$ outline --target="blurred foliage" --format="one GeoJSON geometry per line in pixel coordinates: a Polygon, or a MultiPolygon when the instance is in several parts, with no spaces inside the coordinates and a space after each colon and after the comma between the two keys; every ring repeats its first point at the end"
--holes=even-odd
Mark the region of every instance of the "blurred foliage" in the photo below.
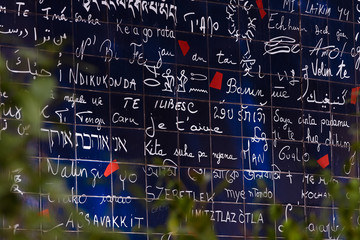
{"type": "MultiPolygon", "coordinates": [[[[39,214],[39,191],[41,198],[50,194],[56,198],[70,193],[63,182],[52,179],[50,175],[40,174],[39,169],[34,166],[31,157],[38,152],[36,141],[39,141],[42,122],[41,108],[46,105],[50,98],[55,85],[55,80],[51,78],[33,78],[29,84],[19,84],[21,81],[13,81],[13,76],[7,75],[4,60],[0,58],[1,92],[10,98],[2,98],[1,107],[2,112],[9,108],[16,109],[21,109],[21,119],[1,120],[0,128],[14,129],[14,131],[0,131],[0,154],[0,215],[2,219],[0,234],[0,239],[74,239],[74,235],[79,239],[101,240],[108,239],[129,239],[125,234],[115,234],[99,227],[94,227],[83,224],[84,217],[74,214],[78,211],[75,206],[57,204],[67,216],[71,215],[73,223],[83,225],[81,232],[66,232],[62,227],[54,228],[57,224],[56,219],[39,214]],[[19,124],[27,129],[26,134],[21,136],[15,132],[19,124]],[[19,189],[18,184],[20,180],[26,182],[26,189],[19,189]],[[49,182],[55,183],[49,186],[49,182]]],[[[196,202],[187,197],[170,200],[159,199],[157,205],[169,207],[169,215],[163,230],[168,233],[161,240],[185,240],[217,240],[213,224],[208,215],[196,215],[191,212],[195,208],[202,209],[206,203],[196,202]]],[[[329,181],[328,190],[332,196],[337,218],[336,226],[331,234],[348,240],[360,239],[359,218],[360,187],[358,179],[351,179],[347,184],[330,181],[332,175],[327,170],[320,174],[329,181]]],[[[268,213],[274,226],[279,226],[285,239],[293,240],[312,239],[324,239],[324,233],[320,231],[308,232],[309,224],[314,221],[325,226],[332,220],[329,216],[308,216],[306,222],[299,222],[290,217],[284,219],[287,210],[292,211],[292,206],[284,206],[269,204],[268,213]]],[[[32,61],[37,61],[39,66],[49,69],[56,65],[51,58],[38,54],[34,55],[28,52],[24,54],[32,61]]],[[[180,181],[167,178],[159,178],[159,185],[165,185],[170,189],[185,189],[180,181]]],[[[206,175],[199,179],[199,189],[205,189],[211,177],[206,175]]],[[[276,239],[278,229],[268,228],[268,239],[276,239]]],[[[223,184],[218,185],[216,191],[220,191],[227,185],[223,184]]],[[[262,229],[254,228],[254,235],[262,229]]],[[[138,192],[142,189],[133,188],[138,192]]],[[[260,189],[263,184],[259,181],[260,189]]],[[[149,234],[153,231],[149,229],[149,234]]]]}

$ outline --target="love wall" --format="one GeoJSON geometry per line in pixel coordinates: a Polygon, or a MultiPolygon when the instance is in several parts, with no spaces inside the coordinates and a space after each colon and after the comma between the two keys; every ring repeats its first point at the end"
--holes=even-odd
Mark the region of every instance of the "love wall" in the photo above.
{"type": "MultiPolygon", "coordinates": [[[[131,0],[44,0],[30,1],[0,1],[0,40],[3,71],[11,80],[26,86],[38,79],[55,78],[56,88],[47,94],[51,101],[35,113],[43,116],[40,137],[30,160],[39,173],[65,181],[69,196],[55,196],[45,191],[28,192],[22,187],[26,182],[21,169],[10,171],[15,186],[11,189],[41,214],[56,218],[56,222],[47,229],[38,227],[42,231],[61,229],[75,234],[86,226],[103,228],[114,233],[126,232],[133,239],[171,239],[171,234],[164,231],[169,210],[167,202],[188,197],[196,203],[190,214],[196,216],[209,216],[219,239],[243,239],[257,235],[266,238],[266,229],[273,228],[278,239],[282,236],[283,220],[292,215],[300,222],[306,223],[304,230],[309,233],[321,232],[328,238],[340,237],[336,205],[327,189],[328,181],[319,175],[324,168],[332,173],[332,182],[345,183],[358,178],[358,154],[354,148],[357,138],[360,53],[360,2],[328,0],[131,0]],[[267,209],[273,204],[278,204],[282,210],[282,220],[272,223],[267,209]],[[71,212],[64,215],[58,204],[72,206],[83,218],[83,223],[78,225],[71,212]],[[311,214],[328,216],[325,222],[310,219],[311,214]],[[50,56],[54,64],[43,65],[41,56],[50,56]]],[[[1,90],[1,133],[12,132],[25,136],[31,127],[22,125],[22,107],[8,105],[9,93],[1,90]],[[18,123],[14,129],[7,126],[8,121],[18,123]]],[[[28,230],[24,224],[17,223],[17,230],[28,230]]]]}

